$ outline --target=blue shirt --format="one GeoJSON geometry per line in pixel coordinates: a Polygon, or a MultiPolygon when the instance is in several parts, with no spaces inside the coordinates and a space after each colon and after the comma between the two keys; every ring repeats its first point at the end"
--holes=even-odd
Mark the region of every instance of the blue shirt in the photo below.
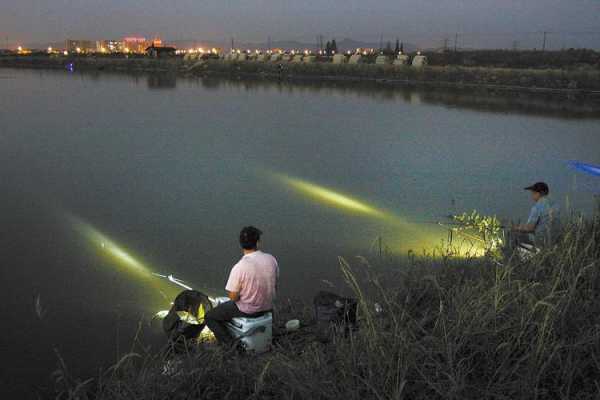
{"type": "Polygon", "coordinates": [[[534,243],[538,244],[547,243],[552,241],[552,236],[555,235],[560,216],[560,209],[547,197],[545,196],[540,198],[531,209],[527,222],[527,224],[531,224],[535,226],[535,231],[533,239],[534,243]]]}

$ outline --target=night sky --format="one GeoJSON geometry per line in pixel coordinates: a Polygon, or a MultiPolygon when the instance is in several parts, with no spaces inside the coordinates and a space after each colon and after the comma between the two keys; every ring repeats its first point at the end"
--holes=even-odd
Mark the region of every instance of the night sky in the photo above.
{"type": "Polygon", "coordinates": [[[452,41],[455,31],[464,34],[465,46],[508,46],[515,41],[524,46],[536,44],[540,39],[534,32],[553,31],[549,38],[549,47],[600,47],[600,34],[591,32],[600,32],[600,0],[382,0],[370,1],[348,0],[53,0],[0,0],[0,33],[3,43],[39,43],[62,40],[68,37],[85,39],[118,38],[128,35],[141,35],[149,37],[157,34],[168,40],[226,40],[233,36],[248,42],[265,42],[270,35],[273,40],[298,40],[313,43],[317,34],[322,34],[326,37],[349,38],[366,41],[378,41],[381,34],[388,40],[400,36],[407,42],[430,45],[438,43],[448,36],[452,41]]]}

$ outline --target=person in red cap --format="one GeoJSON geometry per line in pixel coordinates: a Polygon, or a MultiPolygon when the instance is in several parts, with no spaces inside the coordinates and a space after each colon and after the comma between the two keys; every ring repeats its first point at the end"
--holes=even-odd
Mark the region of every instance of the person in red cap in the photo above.
{"type": "Polygon", "coordinates": [[[547,184],[543,182],[538,182],[533,185],[526,187],[525,190],[530,191],[532,199],[535,203],[532,207],[526,223],[513,226],[513,231],[522,234],[521,241],[527,243],[534,244],[539,247],[551,244],[556,234],[556,228],[560,219],[559,208],[549,199],[549,188],[547,184]]]}

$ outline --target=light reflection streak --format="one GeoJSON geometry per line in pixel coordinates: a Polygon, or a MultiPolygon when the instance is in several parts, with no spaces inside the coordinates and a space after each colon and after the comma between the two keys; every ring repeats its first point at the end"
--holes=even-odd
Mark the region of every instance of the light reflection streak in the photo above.
{"type": "MultiPolygon", "coordinates": [[[[392,236],[392,252],[398,253],[410,250],[419,252],[423,251],[430,252],[439,251],[445,238],[447,238],[448,230],[438,225],[422,224],[411,222],[395,213],[377,207],[366,201],[302,179],[278,173],[270,173],[276,180],[293,189],[303,196],[311,199],[317,203],[356,215],[370,218],[379,222],[382,228],[392,236]]],[[[468,243],[464,240],[459,244],[454,244],[453,251],[459,255],[481,255],[483,248],[480,242],[468,243]]]]}

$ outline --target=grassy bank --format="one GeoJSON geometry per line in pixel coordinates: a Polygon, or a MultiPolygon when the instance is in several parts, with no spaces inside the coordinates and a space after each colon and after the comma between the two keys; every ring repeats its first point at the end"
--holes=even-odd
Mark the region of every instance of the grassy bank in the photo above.
{"type": "Polygon", "coordinates": [[[244,62],[226,62],[218,60],[211,60],[195,69],[195,73],[218,73],[236,76],[246,74],[267,76],[285,79],[298,79],[315,78],[331,80],[354,80],[375,81],[379,83],[398,84],[430,85],[442,87],[478,87],[496,89],[548,92],[557,92],[562,91],[575,93],[580,92],[600,91],[600,71],[591,69],[575,70],[547,69],[521,69],[451,66],[431,66],[419,69],[408,66],[378,65],[370,64],[346,64],[314,63],[310,64],[292,63],[283,64],[282,72],[276,63],[244,62]]]}
{"type": "MultiPolygon", "coordinates": [[[[280,337],[273,352],[257,357],[241,356],[215,348],[191,350],[180,358],[179,368],[171,375],[161,374],[166,360],[159,355],[147,354],[141,345],[116,365],[89,381],[76,380],[64,366],[57,373],[57,393],[64,398],[123,399],[241,399],[249,398],[292,399],[590,399],[600,397],[600,217],[592,220],[574,219],[565,229],[561,241],[528,261],[522,261],[513,256],[503,260],[456,258],[449,255],[434,259],[425,256],[411,257],[401,265],[392,257],[369,264],[365,259],[340,260],[340,267],[349,284],[347,288],[359,301],[360,329],[347,337],[336,335],[331,343],[324,344],[314,340],[308,327],[303,332],[280,337]],[[383,306],[382,314],[373,313],[375,301],[383,306]]],[[[278,323],[299,315],[305,322],[310,320],[310,307],[285,302],[279,305],[278,323]]]]}

